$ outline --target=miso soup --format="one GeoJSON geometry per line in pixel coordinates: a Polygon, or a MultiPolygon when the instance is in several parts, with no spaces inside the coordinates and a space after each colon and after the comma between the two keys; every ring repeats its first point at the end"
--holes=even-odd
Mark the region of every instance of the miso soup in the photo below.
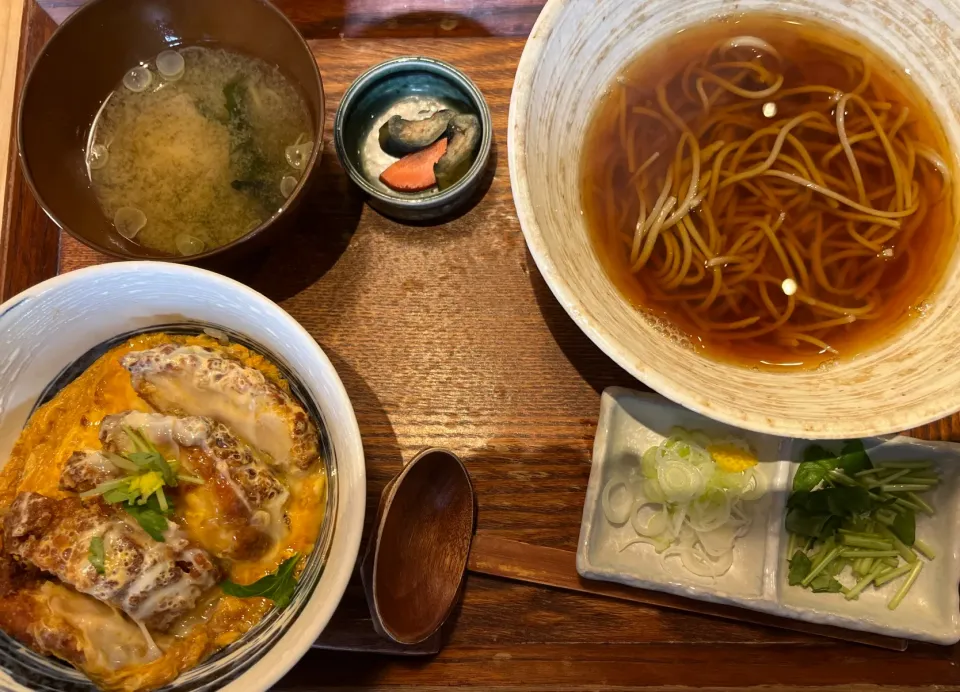
{"type": "Polygon", "coordinates": [[[123,236],[144,247],[176,255],[192,255],[225,245],[248,233],[276,213],[298,184],[314,147],[311,119],[304,101],[292,83],[275,67],[259,59],[220,48],[188,47],[161,53],[154,60],[129,70],[107,99],[92,126],[86,156],[91,183],[105,215],[123,236]]]}

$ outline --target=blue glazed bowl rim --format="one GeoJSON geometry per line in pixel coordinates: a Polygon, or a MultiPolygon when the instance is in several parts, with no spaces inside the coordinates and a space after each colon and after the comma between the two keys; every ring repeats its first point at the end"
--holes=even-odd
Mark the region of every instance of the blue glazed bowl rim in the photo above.
{"type": "Polygon", "coordinates": [[[334,123],[334,142],[338,158],[352,181],[372,197],[389,206],[406,210],[429,209],[451,203],[471,191],[474,183],[482,174],[487,164],[492,144],[492,118],[486,101],[478,87],[465,74],[449,63],[433,58],[421,56],[405,56],[388,60],[373,66],[354,81],[346,91],[337,110],[334,123]],[[371,185],[353,163],[347,154],[344,139],[345,123],[355,105],[372,85],[376,83],[386,74],[424,69],[444,77],[455,83],[466,92],[478,114],[481,125],[481,139],[476,157],[471,167],[459,181],[448,189],[427,197],[411,198],[389,195],[371,185]]]}

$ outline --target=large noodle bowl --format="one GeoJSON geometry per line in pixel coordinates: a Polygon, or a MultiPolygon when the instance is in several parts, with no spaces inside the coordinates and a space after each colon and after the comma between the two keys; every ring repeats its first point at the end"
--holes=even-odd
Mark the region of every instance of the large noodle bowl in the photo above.
{"type": "Polygon", "coordinates": [[[644,52],[619,77],[600,106],[589,131],[583,172],[584,214],[609,275],[635,303],[709,355],[752,365],[814,365],[830,358],[857,354],[923,308],[923,299],[935,285],[948,254],[942,250],[952,237],[951,178],[942,131],[907,75],[859,43],[829,27],[770,15],[747,15],[732,23],[715,23],[681,32],[644,52]]]}

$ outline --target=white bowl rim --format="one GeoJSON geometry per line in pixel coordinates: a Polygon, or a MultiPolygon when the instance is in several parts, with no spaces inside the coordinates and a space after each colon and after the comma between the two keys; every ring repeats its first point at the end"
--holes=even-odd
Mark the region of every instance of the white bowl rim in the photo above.
{"type": "Polygon", "coordinates": [[[781,419],[773,426],[767,417],[756,414],[703,406],[684,384],[638,364],[625,347],[602,325],[591,318],[588,309],[557,270],[544,241],[530,197],[523,159],[524,143],[530,99],[530,85],[535,75],[547,40],[554,30],[559,15],[569,5],[569,0],[547,0],[530,33],[516,70],[509,108],[507,141],[508,165],[512,194],[520,225],[531,255],[541,275],[554,296],[584,334],[610,358],[628,373],[658,393],[692,411],[719,422],[760,433],[805,439],[848,439],[881,435],[917,428],[956,414],[956,407],[945,402],[930,414],[906,414],[899,417],[895,429],[882,429],[857,421],[839,421],[828,428],[809,429],[801,419],[781,419]]]}
{"type": "Polygon", "coordinates": [[[30,287],[0,304],[0,316],[27,298],[73,283],[102,276],[130,273],[166,273],[189,280],[190,276],[202,276],[205,281],[223,286],[224,291],[242,295],[253,304],[274,314],[303,338],[303,344],[331,375],[330,384],[344,408],[347,419],[342,431],[347,443],[335,450],[339,458],[360,458],[359,468],[351,471],[359,473],[353,497],[339,497],[334,538],[346,539],[345,552],[334,559],[332,546],[323,574],[329,581],[322,592],[314,588],[301,612],[259,661],[222,689],[234,692],[269,689],[306,654],[328,623],[341,600],[353,573],[360,546],[366,505],[366,476],[362,442],[352,403],[334,366],[314,338],[284,309],[262,294],[237,281],[211,271],[188,265],[146,260],[112,262],[88,267],[61,274],[30,287]]]}
{"type": "MultiPolygon", "coordinates": [[[[547,0],[531,31],[518,64],[511,96],[508,118],[508,164],[513,198],[522,230],[534,261],[544,280],[563,308],[585,334],[610,358],[622,368],[661,394],[690,410],[710,418],[742,428],[744,421],[715,409],[705,410],[686,391],[658,373],[645,369],[639,371],[626,351],[617,340],[613,339],[605,328],[588,317],[585,306],[557,271],[543,240],[534,210],[529,202],[529,189],[526,177],[520,175],[522,142],[525,131],[530,91],[516,88],[521,79],[528,83],[536,72],[544,45],[555,23],[555,17],[565,8],[566,0],[547,0]]],[[[759,421],[749,421],[751,429],[763,432],[770,431],[759,421]]]]}

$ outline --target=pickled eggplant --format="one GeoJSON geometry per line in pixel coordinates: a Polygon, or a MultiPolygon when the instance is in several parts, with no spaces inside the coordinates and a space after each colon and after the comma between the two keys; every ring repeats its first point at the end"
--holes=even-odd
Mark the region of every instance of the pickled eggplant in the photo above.
{"type": "Polygon", "coordinates": [[[479,119],[473,114],[461,114],[452,118],[447,129],[448,137],[448,145],[445,153],[434,166],[434,171],[439,189],[443,190],[450,187],[462,178],[472,165],[474,152],[479,142],[480,136],[480,126],[479,119]]]}
{"type": "Polygon", "coordinates": [[[431,145],[447,132],[449,123],[455,118],[456,114],[451,110],[443,109],[424,119],[418,120],[407,120],[398,115],[393,116],[379,129],[379,141],[381,149],[392,156],[400,156],[419,151],[431,145]]]}

